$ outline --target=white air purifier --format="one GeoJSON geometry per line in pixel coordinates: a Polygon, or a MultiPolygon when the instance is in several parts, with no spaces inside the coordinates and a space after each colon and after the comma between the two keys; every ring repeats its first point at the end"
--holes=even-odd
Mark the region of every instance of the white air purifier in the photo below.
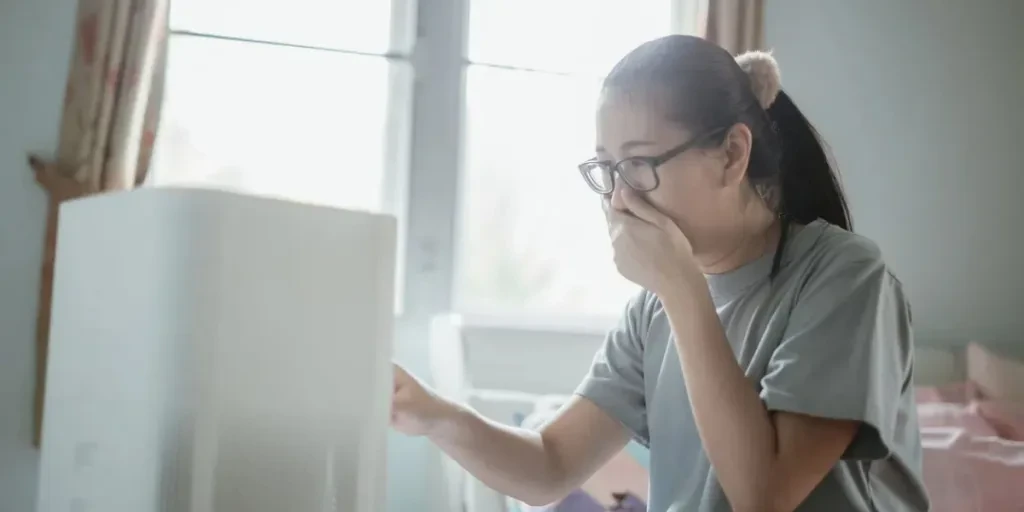
{"type": "Polygon", "coordinates": [[[390,358],[393,325],[396,222],[392,217],[211,190],[149,188],[71,201],[61,207],[43,429],[37,512],[384,512],[386,441],[392,383],[390,358]]]}

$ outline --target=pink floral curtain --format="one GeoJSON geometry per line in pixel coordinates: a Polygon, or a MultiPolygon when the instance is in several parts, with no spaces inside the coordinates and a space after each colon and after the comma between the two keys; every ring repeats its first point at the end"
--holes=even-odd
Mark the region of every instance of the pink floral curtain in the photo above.
{"type": "Polygon", "coordinates": [[[54,158],[49,159],[34,155],[28,159],[39,183],[49,195],[49,202],[37,325],[36,443],[38,444],[41,425],[52,289],[53,268],[60,202],[68,199],[113,190],[130,189],[142,183],[147,173],[159,118],[166,55],[169,0],[79,0],[75,31],[75,44],[65,92],[59,147],[54,158]]]}

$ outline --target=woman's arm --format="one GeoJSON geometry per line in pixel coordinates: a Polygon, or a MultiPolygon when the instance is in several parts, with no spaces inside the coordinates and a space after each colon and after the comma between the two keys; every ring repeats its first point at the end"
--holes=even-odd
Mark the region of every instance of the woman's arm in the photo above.
{"type": "Polygon", "coordinates": [[[396,364],[392,423],[401,431],[411,434],[424,434],[472,475],[493,489],[532,505],[544,505],[558,500],[583,483],[627,443],[629,436],[625,427],[587,399],[575,395],[558,413],[553,420],[537,431],[503,425],[485,418],[474,410],[436,395],[396,364]]]}
{"type": "Polygon", "coordinates": [[[683,373],[699,434],[722,487],[734,511],[792,511],[803,501],[840,458],[855,436],[860,422],[819,418],[786,412],[770,413],[736,361],[702,276],[694,275],[694,281],[671,287],[675,292],[660,297],[673,331],[683,373]]]}
{"type": "Polygon", "coordinates": [[[573,398],[554,420],[539,431],[510,427],[488,420],[468,408],[453,405],[442,426],[429,437],[446,453],[482,482],[495,490],[535,506],[544,505],[556,501],[581,485],[627,443],[628,435],[625,428],[588,400],[577,396],[573,398]]]}

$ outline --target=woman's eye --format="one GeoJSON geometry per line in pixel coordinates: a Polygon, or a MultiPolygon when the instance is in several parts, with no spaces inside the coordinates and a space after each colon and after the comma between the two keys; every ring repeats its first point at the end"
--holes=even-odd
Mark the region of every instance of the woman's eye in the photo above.
{"type": "Polygon", "coordinates": [[[646,167],[646,163],[640,160],[628,159],[620,163],[620,168],[625,172],[630,172],[641,168],[646,167]]]}

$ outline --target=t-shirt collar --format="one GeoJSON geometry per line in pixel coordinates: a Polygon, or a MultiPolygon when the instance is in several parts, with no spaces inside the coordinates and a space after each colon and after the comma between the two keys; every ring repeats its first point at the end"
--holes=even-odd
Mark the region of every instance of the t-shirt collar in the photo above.
{"type": "MultiPolygon", "coordinates": [[[[753,286],[769,278],[774,260],[775,251],[770,251],[757,259],[729,272],[718,274],[705,274],[709,289],[716,304],[734,299],[753,286]]],[[[786,244],[781,264],[782,268],[805,252],[829,226],[828,222],[818,219],[803,227],[794,227],[786,244]]]]}

